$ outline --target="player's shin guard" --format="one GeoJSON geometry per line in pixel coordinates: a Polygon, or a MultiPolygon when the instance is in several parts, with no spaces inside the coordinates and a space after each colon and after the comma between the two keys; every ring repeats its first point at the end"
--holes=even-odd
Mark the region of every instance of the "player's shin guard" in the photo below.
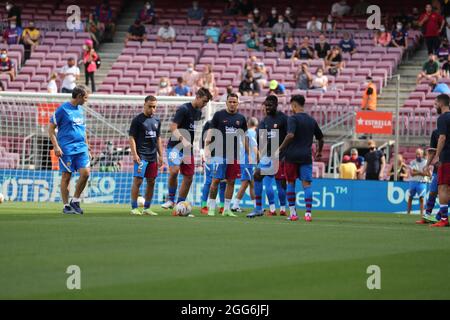
{"type": "Polygon", "coordinates": [[[224,205],[225,199],[226,182],[224,181],[223,181],[219,183],[219,196],[220,202],[223,206],[224,205]]]}
{"type": "Polygon", "coordinates": [[[136,199],[136,202],[134,199],[133,201],[132,199],[131,204],[132,209],[134,209],[138,208],[138,204],[136,199]]]}
{"type": "Polygon", "coordinates": [[[212,182],[207,183],[206,181],[202,189],[202,195],[201,197],[202,207],[207,205],[206,204],[208,199],[211,183],[212,182]]]}
{"type": "Polygon", "coordinates": [[[180,195],[177,199],[177,200],[176,204],[177,203],[187,200],[186,199],[185,197],[180,197],[180,195]]]}
{"type": "Polygon", "coordinates": [[[263,180],[264,185],[268,200],[270,206],[270,210],[273,211],[275,210],[275,194],[273,189],[273,185],[275,181],[274,177],[266,176],[263,180]]]}
{"type": "Polygon", "coordinates": [[[427,198],[426,208],[426,212],[429,216],[431,214],[433,209],[435,205],[436,199],[436,195],[430,193],[428,199],[427,198]]]}
{"type": "Polygon", "coordinates": [[[445,205],[441,204],[440,207],[441,220],[447,220],[448,218],[448,206],[446,203],[445,205]]]}
{"type": "Polygon", "coordinates": [[[291,215],[295,213],[296,205],[295,183],[289,183],[287,186],[287,196],[288,204],[290,209],[291,215]]]}
{"type": "Polygon", "coordinates": [[[312,187],[310,186],[306,187],[304,187],[304,193],[306,210],[306,214],[309,215],[311,214],[312,206],[312,187]]]}
{"type": "Polygon", "coordinates": [[[175,202],[175,198],[176,190],[178,188],[174,187],[174,188],[169,186],[168,191],[168,200],[174,202],[175,202]]]}
{"type": "Polygon", "coordinates": [[[144,209],[146,209],[150,208],[152,200],[151,202],[151,198],[150,201],[145,201],[144,204],[144,209]]]}
{"type": "Polygon", "coordinates": [[[279,201],[280,202],[280,206],[283,207],[286,205],[286,190],[283,186],[282,184],[282,180],[276,180],[277,189],[279,201]]]}
{"type": "Polygon", "coordinates": [[[254,183],[255,201],[255,208],[258,212],[262,211],[262,191],[263,185],[262,181],[257,181],[256,179],[254,183]]]}

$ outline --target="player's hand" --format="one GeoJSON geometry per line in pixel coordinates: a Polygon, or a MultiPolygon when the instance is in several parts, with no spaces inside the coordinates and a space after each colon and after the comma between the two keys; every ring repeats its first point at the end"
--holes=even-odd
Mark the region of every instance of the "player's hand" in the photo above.
{"type": "Polygon", "coordinates": [[[159,156],[158,158],[158,162],[159,168],[162,168],[164,164],[164,161],[162,156],[159,156]]]}
{"type": "Polygon", "coordinates": [[[133,159],[136,163],[140,164],[141,162],[141,161],[140,157],[136,154],[137,155],[133,155],[133,159]]]}
{"type": "Polygon", "coordinates": [[[58,146],[54,148],[55,155],[58,157],[60,157],[64,154],[63,153],[60,147],[58,146]]]}
{"type": "Polygon", "coordinates": [[[384,180],[384,178],[382,174],[379,175],[379,180],[384,180]]]}

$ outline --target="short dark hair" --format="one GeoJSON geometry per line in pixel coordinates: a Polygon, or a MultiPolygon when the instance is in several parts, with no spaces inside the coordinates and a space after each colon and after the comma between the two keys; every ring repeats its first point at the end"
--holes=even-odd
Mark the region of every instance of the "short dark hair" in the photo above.
{"type": "Polygon", "coordinates": [[[292,97],[290,101],[292,103],[294,102],[300,105],[300,106],[304,106],[305,102],[305,97],[302,95],[296,95],[292,96],[292,97]]]}
{"type": "Polygon", "coordinates": [[[72,98],[75,99],[80,95],[85,96],[88,92],[87,87],[86,87],[83,85],[79,85],[75,87],[72,92],[72,98]]]}
{"type": "Polygon", "coordinates": [[[183,82],[183,78],[181,77],[177,77],[177,82],[183,82]]]}
{"type": "Polygon", "coordinates": [[[230,98],[234,98],[239,99],[239,96],[235,93],[231,92],[233,93],[229,93],[227,96],[227,100],[230,98]]]}
{"type": "Polygon", "coordinates": [[[271,95],[267,96],[264,102],[264,105],[267,105],[268,104],[277,106],[278,104],[278,97],[275,95],[271,95]]]}
{"type": "Polygon", "coordinates": [[[438,101],[441,102],[445,106],[449,106],[450,104],[450,99],[448,95],[446,94],[441,94],[436,97],[437,102],[438,101]]]}
{"type": "Polygon", "coordinates": [[[145,99],[145,103],[146,103],[150,101],[157,101],[156,97],[152,95],[148,95],[145,99]]]}
{"type": "Polygon", "coordinates": [[[212,96],[209,90],[205,88],[201,88],[197,91],[196,96],[201,97],[206,97],[209,99],[207,100],[212,100],[212,96]]]}

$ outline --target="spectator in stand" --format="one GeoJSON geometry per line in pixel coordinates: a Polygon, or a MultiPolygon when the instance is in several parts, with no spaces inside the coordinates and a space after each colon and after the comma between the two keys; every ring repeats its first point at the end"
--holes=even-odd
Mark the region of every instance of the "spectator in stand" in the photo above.
{"type": "Polygon", "coordinates": [[[144,6],[139,12],[137,18],[138,19],[145,25],[150,24],[155,25],[156,23],[156,16],[155,11],[151,2],[146,2],[144,6]]]}
{"type": "Polygon", "coordinates": [[[410,23],[410,27],[414,30],[418,30],[422,28],[421,27],[419,24],[419,19],[421,15],[419,12],[418,8],[414,7],[413,7],[410,15],[408,15],[410,23]]]}
{"type": "Polygon", "coordinates": [[[281,54],[281,58],[284,59],[293,59],[296,55],[297,51],[297,47],[294,41],[294,39],[293,37],[289,37],[286,44],[285,45],[281,54]]]}
{"type": "Polygon", "coordinates": [[[40,38],[40,31],[35,27],[33,22],[31,21],[30,21],[27,27],[23,30],[22,35],[22,43],[24,44],[25,54],[25,60],[27,60],[31,54],[39,44],[40,38]]]}
{"type": "Polygon", "coordinates": [[[331,33],[336,31],[336,23],[332,15],[328,15],[326,19],[322,24],[322,31],[325,33],[331,33]]]}
{"type": "Polygon", "coordinates": [[[450,54],[449,54],[446,61],[444,63],[442,67],[442,76],[447,77],[447,78],[450,77],[450,54]]]}
{"type": "Polygon", "coordinates": [[[315,53],[315,59],[325,59],[326,57],[329,53],[331,49],[330,44],[327,42],[324,34],[321,34],[320,33],[318,42],[315,45],[315,50],[314,55],[315,53]]]}
{"type": "Polygon", "coordinates": [[[447,61],[447,58],[450,53],[450,51],[448,43],[448,39],[444,37],[442,40],[441,46],[439,48],[436,53],[438,59],[440,63],[445,63],[443,62],[447,61]]]}
{"type": "Polygon", "coordinates": [[[267,82],[267,72],[265,69],[264,64],[259,63],[255,63],[253,67],[253,77],[259,85],[260,91],[266,86],[267,82]]]}
{"type": "Polygon", "coordinates": [[[380,150],[377,149],[375,141],[369,139],[368,144],[369,152],[364,156],[365,160],[363,172],[365,173],[365,180],[383,180],[384,176],[384,173],[386,162],[384,153],[380,150]]]}
{"type": "Polygon", "coordinates": [[[312,16],[310,21],[308,21],[306,26],[306,30],[312,32],[318,32],[322,31],[323,25],[322,27],[322,22],[318,21],[316,15],[312,16]]]}
{"type": "Polygon", "coordinates": [[[375,33],[374,40],[374,44],[375,46],[388,47],[391,43],[392,38],[390,33],[386,31],[385,27],[382,25],[379,30],[375,33]]]}
{"type": "Polygon", "coordinates": [[[244,16],[249,14],[253,9],[254,7],[252,1],[248,0],[240,0],[239,7],[240,14],[244,16]]]}
{"type": "Polygon", "coordinates": [[[274,37],[282,38],[284,39],[292,33],[292,29],[289,23],[284,20],[285,18],[281,15],[279,15],[278,18],[278,22],[273,26],[272,31],[272,33],[276,36],[274,37]]]}
{"type": "Polygon", "coordinates": [[[444,1],[441,1],[441,15],[442,15],[446,22],[446,36],[450,41],[450,1],[446,0],[442,0],[444,1]]]}
{"type": "Polygon", "coordinates": [[[239,88],[239,92],[240,92],[242,96],[258,96],[260,92],[260,89],[258,83],[253,77],[253,72],[249,71],[246,76],[244,80],[240,82],[239,88]]]}
{"type": "Polygon", "coordinates": [[[5,88],[2,82],[0,82],[0,92],[5,91],[5,88]]]}
{"type": "Polygon", "coordinates": [[[339,46],[344,53],[348,53],[352,54],[356,52],[356,45],[354,41],[351,37],[349,33],[350,32],[344,32],[343,37],[343,39],[339,42],[339,46]]]}
{"type": "Polygon", "coordinates": [[[233,89],[232,85],[228,85],[226,88],[226,92],[220,97],[219,101],[222,102],[226,102],[227,100],[228,95],[232,93],[233,93],[233,89]]]}
{"type": "Polygon", "coordinates": [[[270,31],[269,30],[266,34],[265,38],[263,41],[264,51],[267,52],[275,52],[277,48],[277,43],[273,36],[272,32],[270,31]]]}
{"type": "Polygon", "coordinates": [[[431,92],[435,93],[446,94],[450,94],[450,89],[446,83],[438,83],[436,79],[432,79],[430,83],[431,92]]]}
{"type": "Polygon", "coordinates": [[[215,81],[215,76],[213,72],[212,67],[211,65],[205,65],[203,73],[200,74],[197,85],[199,88],[203,88],[208,89],[212,96],[216,97],[218,92],[217,89],[215,81]]]}
{"type": "Polygon", "coordinates": [[[203,22],[204,20],[204,9],[200,7],[199,6],[198,1],[193,1],[192,6],[193,7],[189,8],[187,13],[188,19],[193,20],[198,20],[203,22]]]}
{"type": "Polygon", "coordinates": [[[350,161],[355,164],[355,165],[357,169],[357,179],[363,179],[362,172],[363,172],[364,160],[364,159],[361,155],[360,157],[358,151],[356,148],[352,148],[350,152],[350,161]]]}
{"type": "Polygon", "coordinates": [[[222,33],[220,37],[220,43],[226,43],[231,44],[240,42],[240,35],[238,29],[234,26],[233,26],[227,21],[224,22],[224,27],[222,33]]]}
{"type": "Polygon", "coordinates": [[[278,18],[277,9],[274,7],[272,7],[270,14],[267,19],[266,23],[266,27],[271,28],[278,22],[278,18]]]}
{"type": "Polygon", "coordinates": [[[322,92],[326,92],[327,90],[328,82],[328,78],[324,73],[322,68],[318,68],[315,75],[313,77],[311,87],[312,90],[317,90],[322,92]]]}
{"type": "Polygon", "coordinates": [[[439,62],[435,60],[437,59],[435,55],[432,53],[429,54],[429,59],[423,64],[422,71],[418,74],[416,82],[418,85],[424,77],[426,80],[430,80],[434,78],[439,79],[440,75],[439,64],[439,62]]]}
{"type": "Polygon", "coordinates": [[[365,0],[361,0],[353,7],[352,14],[354,16],[366,16],[367,12],[366,12],[369,5],[369,3],[365,0]]]}
{"type": "Polygon", "coordinates": [[[303,39],[302,43],[299,46],[294,57],[301,60],[314,59],[314,48],[311,46],[309,37],[307,36],[306,35],[303,39]]]}
{"type": "Polygon", "coordinates": [[[178,77],[177,80],[177,86],[175,86],[174,91],[173,89],[172,95],[179,96],[192,96],[192,93],[190,87],[185,85],[182,77],[178,77]]]}
{"type": "Polygon", "coordinates": [[[267,95],[274,95],[281,96],[285,95],[286,91],[285,87],[283,84],[277,83],[279,82],[275,80],[271,80],[269,84],[269,91],[267,95]]]}
{"type": "Polygon", "coordinates": [[[289,24],[292,29],[295,29],[297,26],[297,17],[295,16],[293,11],[291,7],[287,7],[285,11],[284,18],[285,21],[289,24]]]}
{"type": "Polygon", "coordinates": [[[423,27],[424,32],[423,33],[426,43],[429,54],[434,53],[439,47],[440,43],[439,36],[445,24],[445,20],[439,13],[433,12],[431,4],[427,4],[425,8],[425,12],[420,17],[418,22],[419,26],[423,27]]]}
{"type": "Polygon", "coordinates": [[[198,81],[199,77],[199,73],[195,70],[194,65],[195,64],[189,63],[187,68],[186,72],[182,75],[183,81],[192,91],[196,92],[197,90],[196,85],[198,81]]]}
{"type": "Polygon", "coordinates": [[[90,13],[92,14],[89,14],[87,19],[85,23],[85,27],[84,31],[89,33],[91,38],[94,42],[94,48],[97,48],[100,44],[102,40],[103,34],[103,33],[101,29],[100,24],[94,14],[90,13]]]}
{"type": "Polygon", "coordinates": [[[173,91],[172,88],[169,78],[165,77],[161,77],[160,79],[159,86],[157,93],[158,96],[167,96],[171,95],[172,91],[173,91]]]}
{"type": "Polygon", "coordinates": [[[95,16],[100,23],[102,31],[103,30],[104,30],[104,34],[103,41],[108,42],[113,42],[113,38],[115,33],[115,24],[113,21],[112,14],[112,10],[109,4],[109,0],[103,0],[102,4],[97,6],[95,10],[95,16]]]}
{"type": "Polygon", "coordinates": [[[97,70],[97,62],[99,58],[94,48],[93,47],[93,41],[89,39],[85,41],[85,43],[83,57],[83,61],[85,68],[85,82],[86,86],[89,86],[89,81],[91,81],[91,85],[92,93],[96,91],[94,75],[97,70]]]}
{"type": "Polygon", "coordinates": [[[356,165],[352,162],[350,160],[350,156],[346,155],[343,158],[342,162],[339,167],[339,178],[341,179],[345,179],[356,180],[357,178],[357,170],[356,165]]]}
{"type": "Polygon", "coordinates": [[[10,22],[9,27],[4,30],[3,35],[3,39],[4,43],[10,45],[15,44],[19,44],[21,37],[22,33],[22,29],[15,24],[15,21],[11,21],[13,22],[10,22]]]}
{"type": "Polygon", "coordinates": [[[69,57],[67,61],[67,65],[63,66],[60,70],[59,72],[59,76],[64,77],[63,80],[61,88],[61,92],[64,93],[72,93],[73,89],[76,87],[76,81],[79,80],[80,76],[80,70],[76,65],[75,60],[73,57],[69,57]]]}
{"type": "Polygon", "coordinates": [[[255,8],[253,11],[253,15],[255,25],[256,24],[258,28],[263,26],[264,21],[264,17],[261,14],[258,8],[255,8]]]}
{"type": "Polygon", "coordinates": [[[348,5],[347,4],[346,0],[342,0],[333,4],[331,10],[331,14],[333,17],[337,17],[341,18],[346,15],[348,15],[351,11],[351,7],[348,5]]]}
{"type": "Polygon", "coordinates": [[[247,19],[244,23],[243,30],[243,35],[242,39],[245,43],[250,37],[250,33],[253,31],[257,31],[258,30],[258,26],[256,24],[252,13],[250,13],[247,15],[247,19]]]}
{"type": "Polygon", "coordinates": [[[0,52],[0,74],[7,74],[10,76],[10,80],[13,81],[15,78],[15,68],[14,64],[10,59],[8,56],[7,50],[5,49],[1,49],[0,52]]]}
{"type": "MultiPolygon", "coordinates": [[[[398,153],[397,160],[397,167],[398,165],[397,174],[397,181],[406,181],[404,180],[408,178],[408,168],[406,164],[402,155],[398,153]]],[[[395,167],[396,166],[392,165],[389,175],[389,181],[395,181],[395,167]]]]}
{"type": "Polygon", "coordinates": [[[361,105],[361,107],[363,111],[376,111],[377,105],[377,89],[375,83],[373,83],[373,81],[372,77],[368,76],[367,78],[366,76],[367,86],[365,90],[364,89],[361,105]]]}
{"type": "Polygon", "coordinates": [[[391,46],[394,47],[399,47],[407,49],[408,47],[408,33],[406,29],[403,26],[402,22],[398,22],[396,23],[396,27],[392,32],[392,39],[391,46]]]}
{"type": "Polygon", "coordinates": [[[221,32],[220,29],[217,24],[214,20],[210,22],[210,26],[206,29],[205,34],[207,44],[208,43],[218,43],[219,41],[220,36],[221,32]]]}
{"type": "Polygon", "coordinates": [[[259,44],[259,40],[256,31],[251,31],[250,33],[250,37],[246,42],[248,52],[249,51],[259,51],[260,49],[259,44]]]}
{"type": "Polygon", "coordinates": [[[21,13],[21,8],[13,3],[14,2],[6,2],[6,5],[7,17],[6,21],[10,23],[15,21],[15,25],[19,27],[22,27],[21,13]]]}
{"type": "Polygon", "coordinates": [[[141,42],[146,41],[147,37],[145,25],[144,27],[143,23],[142,25],[140,20],[135,20],[133,25],[130,26],[128,30],[127,38],[125,40],[125,44],[129,41],[137,41],[141,42]]]}
{"type": "Polygon", "coordinates": [[[306,63],[301,63],[295,75],[296,84],[296,88],[302,90],[310,90],[313,78],[313,77],[309,70],[308,64],[306,63]]]}
{"type": "Polygon", "coordinates": [[[56,82],[58,75],[56,72],[53,72],[51,75],[50,80],[47,86],[47,92],[53,94],[59,93],[58,92],[58,90],[56,82]]]}
{"type": "Polygon", "coordinates": [[[233,16],[239,14],[239,4],[237,0],[230,0],[226,2],[225,9],[224,11],[225,15],[229,15],[233,16]]]}
{"type": "Polygon", "coordinates": [[[339,47],[334,47],[326,57],[325,60],[325,69],[328,74],[336,76],[343,68],[344,66],[343,58],[339,47]]]}
{"type": "Polygon", "coordinates": [[[157,37],[157,41],[164,42],[171,42],[175,41],[175,39],[176,35],[175,30],[170,24],[167,20],[162,27],[158,30],[157,37]]]}

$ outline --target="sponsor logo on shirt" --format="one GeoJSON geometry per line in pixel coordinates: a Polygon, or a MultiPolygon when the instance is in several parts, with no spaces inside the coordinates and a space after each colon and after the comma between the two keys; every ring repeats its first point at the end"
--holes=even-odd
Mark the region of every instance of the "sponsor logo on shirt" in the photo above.
{"type": "Polygon", "coordinates": [[[73,119],[73,123],[76,125],[83,125],[84,123],[84,119],[81,117],[74,117],[73,119]]]}
{"type": "Polygon", "coordinates": [[[189,125],[189,129],[190,131],[194,131],[196,128],[196,127],[195,123],[190,123],[189,125]]]}
{"type": "Polygon", "coordinates": [[[230,126],[225,126],[225,133],[228,134],[232,134],[236,133],[237,129],[237,128],[230,126]]]}
{"type": "Polygon", "coordinates": [[[145,137],[146,138],[156,138],[156,131],[150,130],[146,130],[145,137]]]}

